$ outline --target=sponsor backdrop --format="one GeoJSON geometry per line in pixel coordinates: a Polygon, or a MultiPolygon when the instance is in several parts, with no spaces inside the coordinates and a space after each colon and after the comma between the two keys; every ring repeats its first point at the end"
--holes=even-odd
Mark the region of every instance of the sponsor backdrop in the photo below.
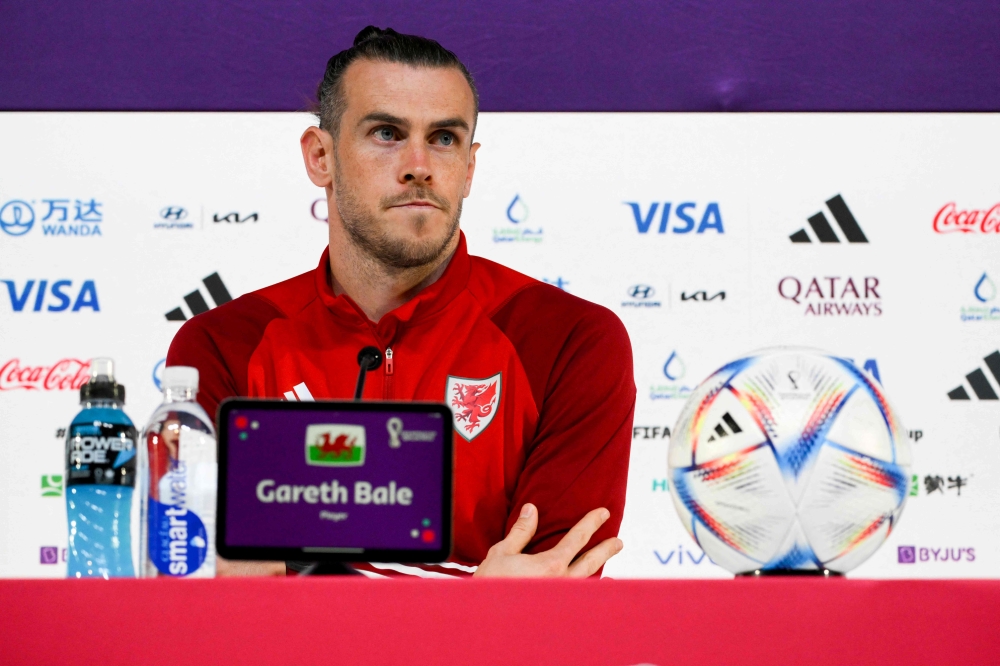
{"type": "MultiPolygon", "coordinates": [[[[621,533],[626,549],[605,568],[611,577],[726,577],[686,534],[670,503],[665,456],[673,424],[691,388],[724,363],[761,347],[805,344],[848,358],[884,385],[912,440],[915,460],[907,507],[888,543],[852,575],[859,577],[992,577],[1000,575],[1000,313],[1000,186],[992,160],[1000,150],[1000,118],[994,115],[792,114],[482,114],[476,180],[461,223],[473,251],[612,309],[626,324],[634,347],[637,399],[626,511],[621,533]]],[[[184,320],[243,294],[315,267],[326,243],[325,202],[305,177],[296,139],[312,117],[295,113],[130,114],[6,113],[0,124],[0,383],[0,576],[59,577],[65,571],[64,438],[92,357],[110,355],[127,390],[127,411],[140,428],[158,403],[158,384],[167,347],[184,320]]]]}

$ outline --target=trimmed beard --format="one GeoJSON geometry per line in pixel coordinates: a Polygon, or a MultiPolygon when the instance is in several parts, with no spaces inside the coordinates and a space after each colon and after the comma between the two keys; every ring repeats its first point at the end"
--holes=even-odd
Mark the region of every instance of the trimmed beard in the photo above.
{"type": "MultiPolygon", "coordinates": [[[[362,205],[343,185],[338,172],[336,189],[337,209],[348,237],[354,246],[386,268],[397,270],[412,269],[430,264],[441,257],[458,232],[462,206],[461,198],[444,238],[436,244],[433,239],[417,242],[395,239],[381,229],[376,216],[362,205]]],[[[448,202],[438,195],[423,188],[416,188],[407,194],[395,197],[386,197],[379,201],[381,209],[420,198],[430,200],[440,206],[446,215],[451,207],[448,202]]],[[[419,215],[416,222],[419,229],[426,223],[426,217],[419,215]]]]}

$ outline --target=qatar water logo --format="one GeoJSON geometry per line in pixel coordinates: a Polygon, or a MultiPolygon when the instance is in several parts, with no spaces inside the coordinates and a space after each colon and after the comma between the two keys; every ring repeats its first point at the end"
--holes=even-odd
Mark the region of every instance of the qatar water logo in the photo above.
{"type": "Polygon", "coordinates": [[[504,224],[493,229],[493,243],[541,243],[544,238],[544,230],[541,226],[537,227],[528,224],[530,213],[528,206],[520,194],[516,193],[505,208],[504,224]]]}
{"type": "Polygon", "coordinates": [[[1000,304],[996,303],[997,289],[995,283],[985,271],[975,283],[972,293],[976,303],[961,308],[961,322],[1000,322],[1000,304]]]}
{"type": "Polygon", "coordinates": [[[687,399],[691,394],[693,387],[687,385],[682,381],[686,374],[686,365],[678,353],[674,349],[666,359],[662,367],[662,376],[668,381],[651,384],[649,398],[654,401],[668,399],[687,399]]]}

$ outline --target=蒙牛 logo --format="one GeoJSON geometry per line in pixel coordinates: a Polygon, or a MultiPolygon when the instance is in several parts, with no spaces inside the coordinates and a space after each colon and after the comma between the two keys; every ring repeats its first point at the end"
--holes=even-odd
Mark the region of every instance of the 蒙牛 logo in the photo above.
{"type": "Polygon", "coordinates": [[[363,465],[365,460],[366,440],[366,432],[364,427],[359,425],[331,424],[316,424],[307,426],[305,442],[305,457],[307,465],[343,467],[363,465]]]}

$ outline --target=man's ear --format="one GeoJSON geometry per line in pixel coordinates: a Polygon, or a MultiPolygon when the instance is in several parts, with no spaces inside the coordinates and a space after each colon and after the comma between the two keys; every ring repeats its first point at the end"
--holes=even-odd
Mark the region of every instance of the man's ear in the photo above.
{"type": "Polygon", "coordinates": [[[474,142],[470,148],[470,157],[463,195],[463,198],[467,198],[471,191],[471,187],[475,169],[476,161],[476,154],[480,144],[474,142]]]}
{"type": "Polygon", "coordinates": [[[300,144],[304,162],[308,176],[314,185],[325,188],[329,187],[333,181],[334,166],[333,147],[333,138],[328,132],[317,127],[308,127],[300,138],[300,144]]]}

